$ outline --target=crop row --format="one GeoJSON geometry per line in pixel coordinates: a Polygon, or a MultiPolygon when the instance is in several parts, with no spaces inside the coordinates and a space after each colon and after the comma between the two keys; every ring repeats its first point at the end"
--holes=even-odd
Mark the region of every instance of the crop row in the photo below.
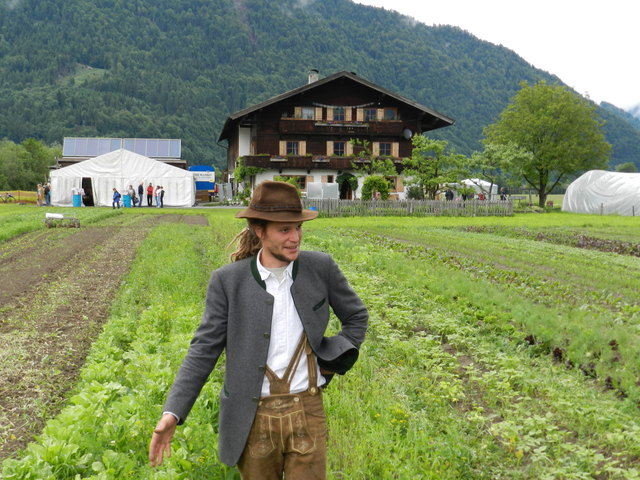
{"type": "Polygon", "coordinates": [[[572,232],[547,231],[536,231],[522,227],[517,227],[513,228],[494,226],[469,226],[463,228],[464,231],[504,236],[514,238],[523,238],[586,249],[636,256],[640,256],[640,243],[636,241],[626,241],[615,239],[603,238],[595,236],[572,232]]]}
{"type": "MultiPolygon", "coordinates": [[[[334,257],[371,312],[371,326],[355,369],[333,381],[325,395],[329,422],[329,479],[521,479],[640,478],[640,421],[636,404],[599,387],[594,380],[546,355],[539,342],[523,341],[526,332],[554,314],[566,319],[564,305],[553,305],[553,290],[538,289],[538,302],[498,280],[483,275],[483,262],[467,253],[481,240],[494,237],[462,232],[471,249],[443,234],[435,256],[429,230],[421,231],[421,221],[388,220],[394,240],[382,235],[378,221],[350,219],[348,225],[339,220],[317,220],[304,225],[306,248],[325,251],[334,257]]],[[[155,472],[147,465],[146,453],[150,434],[161,412],[162,404],[202,312],[204,294],[210,270],[227,261],[226,245],[241,226],[227,211],[209,212],[211,228],[162,224],[147,237],[121,289],[104,332],[96,342],[67,407],[49,423],[41,436],[19,458],[3,462],[4,479],[172,479],[237,478],[237,472],[217,462],[217,399],[222,380],[221,368],[215,369],[186,424],[177,430],[172,458],[155,472]]],[[[537,332],[536,338],[561,338],[562,328],[555,332],[550,323],[537,332]]],[[[523,268],[518,260],[508,268],[514,271],[523,268]]],[[[619,348],[627,355],[622,337],[619,348]]],[[[334,317],[331,330],[339,328],[334,317]]]]}
{"type": "Polygon", "coordinates": [[[18,235],[41,229],[46,229],[44,221],[46,213],[61,213],[66,216],[71,216],[79,219],[81,225],[85,225],[99,222],[110,217],[119,215],[121,211],[114,211],[111,209],[79,208],[73,209],[66,208],[46,207],[16,206],[4,206],[0,208],[0,242],[3,242],[18,235]]]}
{"type": "Polygon", "coordinates": [[[180,224],[166,224],[158,227],[147,237],[121,289],[103,333],[95,343],[83,369],[78,386],[70,395],[68,404],[57,417],[48,422],[42,434],[18,459],[5,460],[2,471],[4,479],[20,479],[57,480],[83,478],[99,479],[202,478],[193,473],[207,466],[208,478],[220,478],[227,474],[227,469],[216,463],[215,435],[212,443],[211,436],[216,421],[216,412],[212,407],[220,379],[214,375],[188,427],[181,429],[176,439],[173,464],[158,472],[153,472],[147,462],[147,449],[150,435],[161,412],[162,402],[202,312],[203,295],[211,268],[225,261],[220,245],[211,239],[214,235],[210,229],[180,224]]]}
{"type": "Polygon", "coordinates": [[[640,355],[638,350],[640,322],[640,307],[637,303],[637,286],[640,282],[638,259],[592,253],[593,259],[567,247],[541,245],[536,242],[496,239],[489,236],[431,229],[422,239],[415,229],[405,231],[401,228],[395,228],[394,239],[365,232],[357,234],[352,229],[348,233],[399,251],[412,258],[420,258],[432,265],[436,263],[458,272],[475,282],[489,285],[493,290],[490,297],[478,300],[491,305],[490,314],[482,321],[516,326],[519,332],[514,335],[569,366],[578,368],[589,376],[598,377],[605,387],[616,390],[619,395],[629,396],[640,405],[640,355]],[[607,275],[609,279],[607,290],[598,288],[598,282],[607,275]],[[588,266],[590,262],[595,266],[590,270],[588,266]],[[489,244],[489,251],[482,254],[489,244]]]}
{"type": "MultiPolygon", "coordinates": [[[[365,348],[366,359],[373,357],[379,373],[389,370],[400,373],[403,387],[394,383],[407,423],[412,425],[412,444],[419,446],[426,442],[419,431],[434,423],[447,426],[428,443],[467,452],[445,456],[451,471],[430,471],[410,459],[415,454],[431,459],[429,454],[408,445],[404,461],[412,465],[416,472],[428,472],[423,476],[388,476],[384,478],[638,478],[636,463],[639,457],[640,424],[636,404],[602,391],[579,371],[569,370],[540,353],[536,346],[511,339],[519,335],[517,327],[495,318],[492,285],[476,282],[446,265],[423,258],[407,255],[405,251],[349,234],[336,236],[336,231],[316,234],[322,240],[314,243],[318,248],[329,251],[346,265],[351,265],[356,283],[372,313],[371,337],[365,348]],[[410,358],[397,359],[395,351],[411,351],[410,358]],[[439,402],[448,402],[448,410],[434,411],[439,402]]],[[[388,375],[373,378],[372,396],[388,375]]],[[[355,444],[361,431],[355,421],[350,428],[358,430],[351,439],[355,444]]],[[[372,452],[374,458],[384,452],[372,452]]],[[[368,424],[363,429],[375,428],[368,424]]]]}

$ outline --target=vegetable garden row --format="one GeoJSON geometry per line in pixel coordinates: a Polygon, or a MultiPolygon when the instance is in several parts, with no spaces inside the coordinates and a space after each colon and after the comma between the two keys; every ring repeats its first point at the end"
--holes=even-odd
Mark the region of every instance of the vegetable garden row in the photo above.
{"type": "MultiPolygon", "coordinates": [[[[370,329],[358,363],[348,375],[334,379],[326,395],[329,424],[329,479],[640,479],[640,308],[637,291],[640,285],[639,222],[634,218],[584,216],[554,213],[497,218],[373,218],[319,219],[305,224],[304,248],[326,251],[335,258],[371,312],[370,329]]],[[[156,471],[147,465],[147,446],[167,392],[199,320],[210,270],[228,261],[228,243],[243,225],[230,210],[207,210],[210,227],[162,223],[147,237],[122,285],[103,333],[95,342],[78,383],[65,406],[27,450],[3,463],[2,479],[236,479],[238,473],[217,463],[217,398],[222,379],[221,369],[215,369],[186,424],[178,429],[172,458],[156,471]]],[[[116,216],[123,221],[139,212],[123,211],[116,216]]]]}

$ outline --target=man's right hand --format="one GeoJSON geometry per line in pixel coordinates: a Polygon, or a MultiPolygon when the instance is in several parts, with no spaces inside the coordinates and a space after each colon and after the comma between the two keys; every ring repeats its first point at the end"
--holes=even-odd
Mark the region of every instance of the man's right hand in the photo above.
{"type": "Polygon", "coordinates": [[[153,433],[149,449],[149,460],[152,467],[163,465],[162,464],[165,452],[168,459],[171,455],[171,440],[176,429],[177,419],[171,414],[167,413],[162,416],[153,433]]]}

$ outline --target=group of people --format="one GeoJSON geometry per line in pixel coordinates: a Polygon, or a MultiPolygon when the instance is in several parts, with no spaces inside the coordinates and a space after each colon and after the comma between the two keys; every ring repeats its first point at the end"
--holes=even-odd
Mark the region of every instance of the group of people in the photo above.
{"type": "MultiPolygon", "coordinates": [[[[164,208],[164,189],[161,185],[157,185],[154,189],[152,182],[146,187],[147,201],[147,207],[153,207],[153,200],[155,199],[156,208],[164,208]]],[[[132,206],[142,207],[143,200],[145,189],[143,182],[140,182],[136,191],[132,185],[128,185],[127,194],[131,200],[132,206]]],[[[112,207],[113,209],[120,208],[120,202],[122,198],[122,194],[114,186],[113,191],[113,198],[112,207]]]]}
{"type": "Polygon", "coordinates": [[[51,188],[49,182],[44,184],[37,184],[37,206],[51,206],[51,188]]]}

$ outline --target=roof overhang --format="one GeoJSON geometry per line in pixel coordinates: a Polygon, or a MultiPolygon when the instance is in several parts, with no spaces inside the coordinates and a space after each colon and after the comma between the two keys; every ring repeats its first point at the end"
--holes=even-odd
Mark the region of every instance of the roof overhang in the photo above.
{"type": "Polygon", "coordinates": [[[346,78],[372,89],[423,112],[425,116],[430,117],[430,120],[425,122],[425,130],[433,130],[453,125],[455,120],[440,113],[432,109],[392,92],[362,78],[351,72],[342,71],[289,91],[230,115],[226,120],[219,137],[218,142],[228,140],[232,133],[231,131],[233,126],[255,112],[290,98],[321,86],[335,81],[341,78],[346,78]]]}

